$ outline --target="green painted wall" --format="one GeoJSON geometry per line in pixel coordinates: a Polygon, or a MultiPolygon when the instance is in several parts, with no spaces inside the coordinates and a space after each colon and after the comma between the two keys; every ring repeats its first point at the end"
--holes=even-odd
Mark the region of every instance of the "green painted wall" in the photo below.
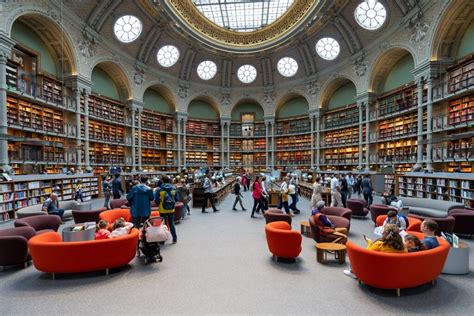
{"type": "Polygon", "coordinates": [[[189,104],[188,109],[188,116],[189,118],[193,118],[211,120],[219,120],[219,115],[214,109],[211,105],[206,102],[200,101],[193,101],[189,104]]]}
{"type": "Polygon", "coordinates": [[[164,113],[172,114],[174,113],[174,109],[172,105],[162,97],[160,93],[152,89],[147,89],[144,94],[143,100],[144,104],[144,108],[150,109],[156,111],[164,113]]]}
{"type": "Polygon", "coordinates": [[[351,82],[348,82],[337,89],[329,101],[327,109],[334,109],[347,105],[352,104],[356,102],[356,89],[355,85],[351,82]]]}
{"type": "Polygon", "coordinates": [[[116,100],[120,100],[119,90],[117,88],[114,82],[110,76],[106,72],[99,68],[95,67],[92,72],[91,80],[92,82],[92,91],[102,95],[116,100]]]}
{"type": "Polygon", "coordinates": [[[457,58],[461,58],[469,54],[474,52],[474,23],[471,23],[467,30],[466,31],[463,37],[459,48],[457,54],[457,58]]]}
{"type": "Polygon", "coordinates": [[[264,116],[264,112],[260,105],[259,105],[255,103],[244,103],[237,106],[232,110],[231,117],[232,121],[241,121],[241,114],[246,113],[254,113],[255,115],[255,121],[263,121],[264,116]]]}
{"type": "Polygon", "coordinates": [[[279,109],[276,114],[277,118],[285,118],[298,116],[307,115],[309,107],[308,103],[305,98],[301,97],[297,97],[288,101],[283,105],[279,109]]]}
{"type": "Polygon", "coordinates": [[[40,54],[40,64],[41,70],[53,75],[58,76],[58,71],[55,64],[54,59],[51,54],[47,47],[42,40],[38,37],[34,31],[24,24],[18,21],[16,21],[13,25],[11,33],[11,37],[18,42],[30,48],[40,54]]]}
{"type": "Polygon", "coordinates": [[[389,91],[402,86],[405,84],[412,82],[414,78],[411,72],[414,68],[414,62],[412,57],[409,53],[398,62],[395,65],[388,75],[385,81],[383,92],[389,91]]]}

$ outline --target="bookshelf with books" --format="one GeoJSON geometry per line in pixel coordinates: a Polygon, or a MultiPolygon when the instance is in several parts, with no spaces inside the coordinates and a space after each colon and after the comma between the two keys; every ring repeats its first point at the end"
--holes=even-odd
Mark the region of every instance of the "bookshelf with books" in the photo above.
{"type": "Polygon", "coordinates": [[[276,152],[276,164],[279,166],[286,166],[284,167],[292,166],[296,166],[300,168],[307,168],[309,169],[311,161],[311,154],[310,150],[301,150],[299,151],[282,151],[276,152]]]}
{"type": "Polygon", "coordinates": [[[63,89],[61,81],[54,78],[45,74],[43,74],[40,79],[41,81],[41,95],[44,100],[62,106],[64,102],[63,97],[63,89]]]}
{"type": "MultiPolygon", "coordinates": [[[[333,166],[356,165],[359,163],[359,146],[354,146],[350,147],[346,147],[336,148],[324,149],[324,163],[329,166],[333,166]]],[[[362,150],[365,151],[365,145],[362,150]]]]}
{"type": "Polygon", "coordinates": [[[89,112],[89,116],[104,120],[108,122],[110,121],[121,124],[125,123],[125,109],[124,105],[116,101],[109,99],[105,97],[92,94],[89,97],[88,104],[89,112]]]}
{"type": "Polygon", "coordinates": [[[120,145],[113,145],[105,143],[98,143],[92,142],[89,150],[90,160],[91,165],[96,166],[110,167],[111,166],[124,166],[126,162],[125,159],[125,147],[120,145]]]}
{"type": "Polygon", "coordinates": [[[474,176],[472,173],[468,174],[458,173],[441,173],[426,175],[408,172],[407,174],[397,176],[398,186],[398,192],[400,196],[413,197],[438,200],[450,201],[463,204],[468,207],[473,208],[474,206],[474,176]]]}
{"type": "MultiPolygon", "coordinates": [[[[345,127],[359,123],[359,110],[356,104],[351,104],[340,108],[336,109],[325,112],[323,117],[324,129],[333,129],[343,127],[345,127]]],[[[365,118],[365,112],[364,115],[365,118]]]]}
{"type": "Polygon", "coordinates": [[[310,135],[298,135],[300,136],[295,136],[277,137],[276,140],[276,148],[274,148],[278,151],[283,150],[305,150],[310,149],[311,145],[311,139],[310,135]]]}
{"type": "Polygon", "coordinates": [[[275,135],[277,136],[281,135],[298,134],[303,134],[310,133],[310,122],[308,116],[302,117],[294,117],[286,119],[279,119],[275,124],[275,135]]]}
{"type": "Polygon", "coordinates": [[[474,94],[470,94],[470,95],[449,101],[448,116],[448,124],[451,126],[467,125],[472,126],[474,121],[474,94]]]}
{"type": "Polygon", "coordinates": [[[188,119],[186,123],[186,134],[189,136],[196,136],[217,137],[221,137],[221,133],[220,122],[210,121],[203,121],[188,119]]]}
{"type": "Polygon", "coordinates": [[[448,89],[449,93],[455,93],[463,89],[469,88],[474,85],[474,54],[471,54],[460,60],[454,65],[447,69],[448,77],[448,89]]]}
{"type": "Polygon", "coordinates": [[[220,123],[221,122],[191,119],[186,122],[186,164],[191,167],[212,166],[221,166],[221,127],[220,123]]]}
{"type": "MultiPolygon", "coordinates": [[[[377,98],[378,108],[378,117],[383,117],[391,115],[396,115],[400,112],[404,112],[410,110],[416,110],[418,102],[418,92],[416,84],[412,83],[402,87],[392,90],[381,95],[377,98]]],[[[425,103],[427,99],[427,89],[428,88],[424,87],[423,92],[423,103],[425,103]]]]}
{"type": "MultiPolygon", "coordinates": [[[[359,140],[359,126],[337,130],[332,131],[324,133],[324,140],[321,145],[324,147],[338,146],[347,145],[353,145],[358,144],[359,140]]],[[[363,134],[362,139],[365,140],[365,136],[366,130],[365,126],[363,126],[363,134]]]]}
{"type": "MultiPolygon", "coordinates": [[[[109,124],[91,119],[89,121],[89,137],[90,141],[99,141],[108,143],[112,143],[125,144],[125,130],[123,126],[113,124],[109,124]]],[[[84,125],[84,121],[82,118],[81,124],[84,125]]],[[[84,131],[83,127],[81,130],[84,131]]],[[[84,134],[81,135],[84,137],[84,134]]]]}
{"type": "Polygon", "coordinates": [[[400,140],[388,142],[380,143],[377,151],[378,155],[378,162],[382,164],[393,163],[415,163],[417,158],[417,139],[403,139],[405,140],[400,140]]]}
{"type": "MultiPolygon", "coordinates": [[[[395,138],[395,139],[408,136],[416,136],[417,132],[418,121],[417,116],[411,115],[404,115],[380,121],[378,126],[379,130],[378,137],[379,140],[390,139],[395,138]]],[[[426,112],[424,117],[426,120],[426,112]]],[[[426,128],[426,124],[424,127],[426,128]]]]}

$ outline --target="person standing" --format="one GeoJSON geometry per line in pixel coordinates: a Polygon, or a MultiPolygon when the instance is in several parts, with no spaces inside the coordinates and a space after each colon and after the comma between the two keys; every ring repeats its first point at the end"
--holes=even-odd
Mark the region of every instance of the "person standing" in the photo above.
{"type": "Polygon", "coordinates": [[[288,188],[288,193],[290,196],[292,200],[290,205],[289,206],[290,210],[292,210],[294,214],[299,214],[300,212],[297,208],[296,203],[297,205],[297,189],[295,184],[294,179],[291,179],[288,188]]]}
{"type": "Polygon", "coordinates": [[[245,193],[247,190],[247,179],[245,173],[244,173],[241,178],[241,183],[243,187],[245,193]]]}
{"type": "Polygon", "coordinates": [[[362,195],[363,193],[364,198],[367,203],[367,205],[369,208],[372,203],[373,198],[372,197],[372,193],[373,189],[371,184],[370,175],[368,174],[367,173],[361,183],[362,195]]]}
{"type": "Polygon", "coordinates": [[[160,214],[164,219],[167,223],[171,233],[172,237],[172,242],[175,243],[177,242],[177,235],[174,223],[175,204],[178,200],[176,187],[171,184],[171,179],[167,176],[162,177],[162,185],[156,190],[155,195],[155,203],[159,206],[160,210],[160,214]]]}
{"type": "Polygon", "coordinates": [[[281,209],[283,207],[285,211],[285,213],[291,216],[294,216],[294,212],[290,211],[288,200],[289,184],[288,186],[289,178],[290,177],[285,177],[280,187],[280,192],[279,207],[277,208],[281,209]]]}
{"type": "Polygon", "coordinates": [[[343,174],[341,174],[340,179],[341,197],[342,203],[344,207],[346,207],[346,203],[349,192],[349,189],[348,184],[346,178],[343,174]]]}
{"type": "Polygon", "coordinates": [[[102,191],[104,195],[105,200],[104,201],[104,206],[106,209],[110,209],[110,202],[112,187],[110,180],[111,179],[107,176],[103,176],[102,179],[102,191]]]}
{"type": "Polygon", "coordinates": [[[266,176],[263,176],[261,181],[262,195],[262,201],[261,201],[263,208],[264,211],[268,210],[268,200],[269,196],[268,191],[268,184],[266,178],[266,176]]]}
{"type": "Polygon", "coordinates": [[[354,178],[351,172],[350,171],[346,177],[346,179],[348,186],[348,194],[347,199],[351,199],[352,193],[353,191],[354,193],[354,185],[355,183],[354,178]]]}
{"type": "Polygon", "coordinates": [[[323,200],[322,198],[323,188],[321,182],[321,177],[317,176],[314,183],[313,184],[313,191],[312,193],[310,205],[311,209],[315,209],[318,202],[323,200]]]}
{"type": "Polygon", "coordinates": [[[340,187],[339,180],[336,176],[334,173],[330,181],[331,195],[331,207],[335,207],[336,206],[341,207],[342,205],[342,200],[340,191],[340,187]]]}
{"type": "Polygon", "coordinates": [[[359,195],[361,195],[361,187],[362,179],[361,175],[358,175],[356,180],[355,181],[355,185],[354,192],[355,192],[359,195]]]}
{"type": "Polygon", "coordinates": [[[210,201],[211,206],[213,210],[213,212],[217,212],[219,211],[215,206],[212,197],[212,184],[211,177],[210,173],[207,173],[204,179],[203,187],[204,189],[204,199],[202,207],[202,213],[207,213],[207,211],[205,210],[207,206],[207,202],[210,201]]]}
{"type": "Polygon", "coordinates": [[[120,175],[121,174],[117,174],[116,173],[115,178],[112,182],[112,186],[113,198],[116,199],[120,199],[124,193],[122,182],[120,175]]]}
{"type": "Polygon", "coordinates": [[[148,180],[147,176],[140,176],[140,184],[133,186],[128,194],[126,198],[129,202],[131,206],[131,214],[133,223],[136,228],[140,228],[143,223],[150,217],[151,209],[150,202],[154,200],[153,191],[147,184],[148,180]]]}
{"type": "Polygon", "coordinates": [[[232,192],[235,196],[235,199],[232,210],[235,211],[237,211],[236,206],[239,202],[242,209],[242,211],[246,211],[246,210],[243,205],[242,200],[243,197],[241,193],[240,192],[241,188],[240,181],[241,183],[241,179],[239,176],[236,181],[234,183],[232,188],[232,192]]]}
{"type": "Polygon", "coordinates": [[[263,210],[262,211],[263,215],[265,211],[264,211],[262,203],[262,197],[263,197],[261,185],[259,176],[256,176],[252,189],[252,196],[254,200],[254,204],[252,209],[251,218],[256,218],[254,214],[257,209],[263,210]]]}
{"type": "Polygon", "coordinates": [[[62,220],[64,212],[64,210],[59,208],[59,206],[58,195],[55,193],[51,193],[49,198],[45,200],[45,201],[42,206],[42,211],[45,212],[50,215],[58,215],[61,219],[62,220]]]}

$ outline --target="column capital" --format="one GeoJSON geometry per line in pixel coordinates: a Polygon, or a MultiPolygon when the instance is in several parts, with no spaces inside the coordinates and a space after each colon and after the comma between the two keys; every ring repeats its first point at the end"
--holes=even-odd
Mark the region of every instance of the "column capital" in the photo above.
{"type": "Polygon", "coordinates": [[[128,109],[133,112],[137,112],[143,109],[143,102],[139,100],[135,99],[130,99],[129,101],[128,99],[127,105],[128,109]]]}
{"type": "Polygon", "coordinates": [[[376,100],[376,96],[375,93],[366,91],[366,92],[361,93],[356,96],[356,101],[358,106],[359,106],[363,103],[366,105],[376,100]]]}
{"type": "Polygon", "coordinates": [[[229,116],[222,116],[221,115],[220,120],[221,125],[229,124],[228,125],[231,123],[231,117],[229,116]]]}
{"type": "Polygon", "coordinates": [[[309,117],[312,118],[320,118],[321,114],[320,108],[311,108],[308,113],[309,113],[309,117]]]}
{"type": "Polygon", "coordinates": [[[66,86],[81,93],[89,95],[91,92],[92,83],[89,79],[84,76],[77,74],[79,75],[74,75],[70,76],[65,79],[66,86]]]}
{"type": "Polygon", "coordinates": [[[265,124],[274,124],[275,122],[275,116],[264,116],[264,120],[265,124]]]}
{"type": "Polygon", "coordinates": [[[5,33],[0,31],[0,57],[3,56],[6,58],[11,54],[11,50],[14,46],[17,43],[12,39],[5,33]]]}
{"type": "Polygon", "coordinates": [[[187,121],[188,117],[188,114],[185,112],[176,111],[176,118],[179,120],[187,121]]]}

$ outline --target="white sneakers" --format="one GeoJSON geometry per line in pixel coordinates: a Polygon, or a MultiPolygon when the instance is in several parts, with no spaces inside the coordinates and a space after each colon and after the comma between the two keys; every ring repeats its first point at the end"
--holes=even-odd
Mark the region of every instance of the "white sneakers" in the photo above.
{"type": "Polygon", "coordinates": [[[358,278],[354,275],[356,274],[353,274],[352,270],[345,270],[343,271],[345,275],[350,277],[354,279],[356,279],[358,278]]]}

